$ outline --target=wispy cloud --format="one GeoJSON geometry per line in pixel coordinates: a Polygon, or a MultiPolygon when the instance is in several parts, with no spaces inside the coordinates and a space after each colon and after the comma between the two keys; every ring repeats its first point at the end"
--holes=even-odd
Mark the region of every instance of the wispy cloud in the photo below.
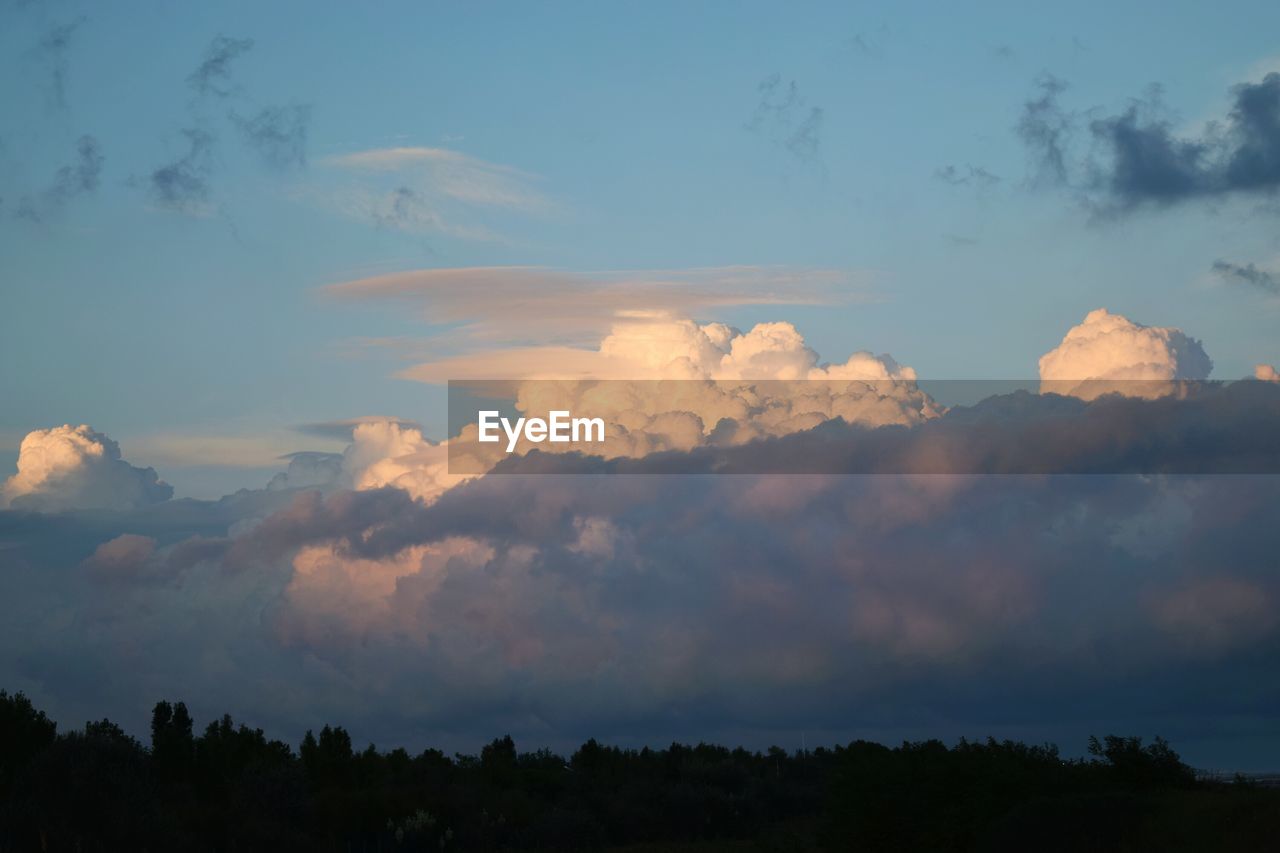
{"type": "Polygon", "coordinates": [[[486,225],[475,220],[482,211],[529,216],[547,215],[558,209],[558,205],[538,188],[541,177],[513,167],[494,163],[451,149],[428,147],[397,147],[365,150],[325,158],[321,164],[345,176],[348,183],[337,188],[312,193],[336,211],[382,228],[420,235],[440,234],[471,240],[498,240],[498,236],[486,225]]]}
{"type": "Polygon", "coordinates": [[[82,16],[72,21],[54,26],[48,30],[39,43],[36,53],[40,60],[47,68],[50,99],[55,108],[64,108],[66,104],[66,89],[68,70],[68,55],[73,36],[87,18],[82,16]]]}
{"type": "Polygon", "coordinates": [[[1261,268],[1252,263],[1242,265],[1219,259],[1213,263],[1211,270],[1226,281],[1237,284],[1241,284],[1253,287],[1273,295],[1280,295],[1280,272],[1261,268]]]}
{"type": "Polygon", "coordinates": [[[56,172],[50,185],[38,195],[23,197],[15,210],[15,216],[39,223],[49,216],[57,214],[71,201],[79,196],[93,192],[98,186],[104,159],[98,140],[91,135],[83,135],[77,142],[76,159],[70,164],[60,167],[56,172]]]}
{"type": "Polygon", "coordinates": [[[250,51],[254,45],[254,40],[247,38],[233,38],[220,34],[212,40],[201,63],[187,78],[187,83],[201,97],[212,95],[221,98],[229,97],[238,90],[231,73],[232,65],[236,59],[250,51]]]}
{"type": "Polygon", "coordinates": [[[153,199],[160,207],[177,212],[199,215],[208,214],[210,192],[209,179],[212,169],[212,151],[214,135],[196,126],[182,131],[187,143],[187,151],[180,157],[154,170],[147,180],[148,188],[153,199]]]}
{"type": "MultiPolygon", "coordinates": [[[[329,285],[321,291],[327,298],[346,301],[404,303],[419,310],[431,329],[416,345],[401,338],[389,342],[403,357],[430,358],[431,364],[443,370],[454,368],[471,375],[515,363],[532,370],[536,362],[570,374],[595,362],[578,347],[596,345],[613,328],[669,316],[706,316],[726,307],[756,305],[815,305],[873,301],[873,274],[839,269],[762,266],[738,266],[671,270],[580,272],[538,267],[482,267],[425,269],[382,275],[329,285]]],[[[414,378],[435,377],[440,371],[418,364],[414,378]]],[[[387,342],[365,341],[366,345],[385,346],[387,342]]]]}
{"type": "Polygon", "coordinates": [[[308,105],[294,105],[265,107],[249,118],[234,113],[230,116],[243,141],[270,166],[281,168],[305,166],[307,161],[306,149],[312,108],[308,105]]]}
{"type": "Polygon", "coordinates": [[[774,73],[764,78],[757,86],[759,100],[752,117],[746,124],[746,130],[764,135],[802,162],[821,164],[821,136],[825,115],[823,108],[809,105],[801,93],[795,80],[785,81],[780,73],[774,73]]]}

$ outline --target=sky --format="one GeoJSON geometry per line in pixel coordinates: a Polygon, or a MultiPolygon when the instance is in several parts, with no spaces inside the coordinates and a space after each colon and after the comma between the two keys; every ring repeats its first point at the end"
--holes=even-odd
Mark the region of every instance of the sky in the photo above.
{"type": "MultiPolygon", "coordinates": [[[[307,3],[100,4],[8,0],[0,9],[0,472],[7,478],[0,555],[21,605],[42,620],[0,667],[0,676],[70,713],[110,704],[135,717],[159,682],[103,687],[104,674],[140,653],[160,677],[182,669],[144,654],[185,612],[209,633],[174,642],[204,662],[189,694],[213,698],[219,676],[241,685],[237,709],[283,729],[313,719],[263,686],[303,662],[298,691],[374,737],[469,740],[469,716],[559,743],[591,728],[636,741],[656,732],[762,739],[771,731],[847,734],[850,707],[865,711],[859,732],[972,733],[971,726],[1077,738],[1114,695],[1124,723],[1150,727],[1154,710],[1110,671],[1078,719],[1035,722],[1055,693],[1031,676],[1003,680],[1000,646],[1056,620],[1085,639],[1043,643],[1044,660],[1009,663],[1015,673],[1077,672],[1119,636],[1126,605],[1151,617],[1141,653],[1165,630],[1199,635],[1208,651],[1134,654],[1138,683],[1158,693],[1191,665],[1222,676],[1221,703],[1187,696],[1173,723],[1208,762],[1280,767],[1274,693],[1250,694],[1260,648],[1276,642],[1274,553],[1258,528],[1270,482],[1114,482],[1125,519],[1101,485],[900,487],[894,520],[865,520],[868,555],[898,554],[906,528],[955,558],[956,598],[949,606],[916,600],[925,577],[882,581],[840,642],[885,652],[843,667],[829,637],[806,635],[795,612],[767,615],[786,641],[730,672],[707,672],[707,656],[734,637],[733,609],[792,582],[775,564],[734,582],[722,548],[761,508],[719,509],[722,485],[674,485],[667,499],[630,485],[611,516],[576,510],[584,494],[564,494],[544,533],[457,529],[373,554],[298,528],[358,511],[369,525],[469,511],[468,490],[440,472],[447,380],[614,366],[669,378],[862,376],[889,384],[922,380],[1241,379],[1280,361],[1280,60],[1276,4],[988,3],[977,9],[938,3],[385,4],[323,9],[307,3]],[[1148,588],[1126,575],[1124,595],[1073,623],[1054,591],[1106,598],[1060,565],[1065,554],[1142,573],[1177,552],[1185,565],[1148,588]],[[427,636],[375,627],[475,598],[492,602],[419,663],[372,668],[356,644],[411,658],[427,636]],[[1016,551],[1043,585],[988,552],[1012,530],[1000,493],[1049,531],[1090,527],[1068,547],[1031,538],[1016,551]],[[656,542],[655,502],[707,512],[706,532],[656,542]],[[636,688],[610,703],[564,673],[569,661],[588,660],[636,688]],[[451,694],[438,713],[385,685],[412,677],[451,694]],[[1167,530],[1217,502],[1240,507],[1238,517],[1192,524],[1179,548],[1167,530]],[[794,705],[747,701],[790,680],[815,687],[794,705]],[[697,554],[714,578],[643,577],[643,566],[689,566],[697,554]],[[1243,528],[1259,540],[1198,564],[1194,555],[1243,528]],[[574,636],[612,635],[618,653],[602,664],[574,636]],[[569,565],[561,586],[538,584],[539,553],[569,565]],[[994,639],[948,607],[1011,620],[994,639]],[[664,673],[637,650],[666,643],[682,665],[664,673]],[[486,566],[498,592],[447,579],[486,566]],[[149,614],[132,627],[102,609],[108,600],[149,614]],[[954,691],[957,714],[910,697],[954,691]],[[974,678],[957,683],[951,653],[961,645],[974,678]],[[543,695],[585,696],[585,718],[543,695]],[[625,582],[590,577],[622,564],[639,573],[625,582]],[[1219,603],[1212,619],[1187,609],[1198,594],[1219,603]],[[867,694],[830,686],[853,676],[878,686],[867,694]],[[104,572],[129,575],[94,604],[104,572]],[[437,721],[424,733],[407,723],[417,710],[437,721]],[[723,635],[696,637],[697,613],[723,635]],[[958,505],[969,489],[986,497],[975,510],[958,505]],[[258,645],[235,635],[250,618],[258,645]],[[342,595],[368,606],[344,615],[342,595]]],[[[911,425],[935,415],[908,395],[888,415],[835,399],[822,416],[911,425]]],[[[831,498],[828,488],[775,487],[825,548],[855,548],[799,509],[831,498]]],[[[774,554],[794,531],[759,547],[803,575],[841,562],[832,553],[774,554]]],[[[688,451],[708,438],[677,439],[650,424],[627,452],[688,451]]],[[[805,425],[753,424],[753,435],[785,436],[805,425]]],[[[865,485],[846,484],[845,507],[860,506],[865,485]]],[[[847,565],[839,582],[856,591],[866,578],[847,565]]],[[[820,601],[797,592],[797,613],[820,601]]]]}

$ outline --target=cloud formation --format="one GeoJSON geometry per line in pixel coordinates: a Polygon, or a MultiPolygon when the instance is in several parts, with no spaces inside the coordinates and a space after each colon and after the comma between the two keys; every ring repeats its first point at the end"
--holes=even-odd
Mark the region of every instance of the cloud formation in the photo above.
{"type": "Polygon", "coordinates": [[[825,113],[821,107],[808,105],[795,80],[784,82],[780,73],[773,73],[762,80],[757,87],[759,100],[752,117],[746,125],[748,131],[761,133],[803,163],[821,163],[821,134],[825,113]]]}
{"type": "Polygon", "coordinates": [[[1197,200],[1215,201],[1232,197],[1270,197],[1280,188],[1280,73],[1270,72],[1257,82],[1242,82],[1231,89],[1231,105],[1222,120],[1208,123],[1200,134],[1179,134],[1163,105],[1158,85],[1119,113],[1097,117],[1098,110],[1081,113],[1064,109],[1058,102],[1067,85],[1047,74],[1038,81],[1040,96],[1026,102],[1017,129],[1033,158],[1034,182],[1066,185],[1081,193],[1098,215],[1120,215],[1145,207],[1165,207],[1197,200]],[[1085,119],[1095,149],[1087,156],[1072,151],[1073,131],[1085,119]]]}
{"type": "MultiPolygon", "coordinates": [[[[1088,717],[1144,726],[1166,718],[1170,705],[1197,709],[1186,730],[1209,736],[1217,720],[1265,710],[1277,697],[1265,667],[1280,649],[1280,628],[1267,606],[1280,599],[1274,561],[1280,476],[840,476],[850,461],[916,456],[926,442],[973,454],[968,470],[1000,470],[1001,459],[1038,456],[1058,471],[1096,471],[1153,446],[1211,461],[1246,446],[1245,433],[1274,435],[1280,400],[1270,384],[1243,382],[1187,398],[1082,400],[1058,396],[1010,395],[916,423],[874,429],[835,422],[752,445],[664,452],[631,463],[657,471],[675,455],[689,471],[713,450],[720,460],[801,453],[821,470],[806,476],[483,476],[453,485],[436,477],[444,448],[402,423],[359,421],[344,455],[303,454],[290,458],[289,484],[209,502],[181,501],[107,514],[0,515],[0,667],[57,713],[104,706],[128,725],[145,726],[136,698],[180,690],[190,705],[211,714],[235,694],[238,713],[285,730],[342,718],[358,738],[418,745],[490,737],[495,728],[541,744],[623,734],[633,743],[692,734],[764,744],[797,727],[847,736],[865,728],[909,737],[912,713],[950,731],[984,734],[1005,725],[1052,734],[1067,698],[1091,703],[1088,717]],[[1215,691],[1205,696],[1198,674],[1213,671],[1215,691]]],[[[770,323],[745,332],[690,322],[672,327],[628,327],[608,347],[666,368],[798,376],[823,367],[792,328],[770,323]]],[[[908,370],[871,357],[838,367],[879,376],[908,370]]],[[[1109,334],[1142,338],[1146,327],[1115,321],[1109,334]]],[[[1129,340],[1113,363],[1127,365],[1142,347],[1129,340]]],[[[62,427],[88,444],[106,445],[85,428],[62,427]]],[[[83,471],[80,450],[58,470],[83,471]]],[[[24,481],[38,478],[24,449],[24,481]]]]}
{"type": "Polygon", "coordinates": [[[88,135],[82,135],[77,142],[75,162],[58,168],[50,185],[36,197],[23,197],[15,211],[15,216],[39,223],[50,216],[58,214],[63,208],[77,197],[91,193],[97,189],[105,160],[96,137],[88,135]]]}
{"type": "Polygon", "coordinates": [[[238,39],[219,34],[211,41],[199,66],[188,75],[187,83],[200,97],[211,96],[219,98],[229,97],[237,91],[231,73],[233,62],[239,57],[249,52],[254,47],[254,41],[248,38],[238,39]]]}
{"type": "Polygon", "coordinates": [[[1273,295],[1280,295],[1280,274],[1259,267],[1253,263],[1242,265],[1219,259],[1212,264],[1212,271],[1229,282],[1251,286],[1273,295]]]}
{"type": "Polygon", "coordinates": [[[1089,313],[1082,323],[1069,330],[1059,346],[1042,356],[1039,365],[1042,391],[1074,395],[1087,400],[1106,393],[1156,395],[1171,393],[1170,380],[1206,380],[1212,369],[1212,362],[1199,341],[1174,328],[1147,327],[1101,308],[1089,313]]]}
{"type": "Polygon", "coordinates": [[[153,201],[161,207],[175,212],[200,215],[209,212],[210,185],[209,180],[212,170],[212,153],[215,138],[212,133],[199,127],[191,127],[181,131],[187,142],[187,151],[180,157],[154,170],[149,177],[148,185],[153,201]]]}
{"type": "Polygon", "coordinates": [[[967,164],[962,168],[951,163],[935,171],[935,177],[944,182],[953,186],[974,186],[980,189],[988,188],[1000,182],[1000,177],[983,168],[967,164]]]}
{"type": "Polygon", "coordinates": [[[16,473],[5,481],[0,492],[4,507],[49,512],[79,509],[131,509],[167,500],[172,496],[172,487],[160,480],[153,468],[138,468],[123,460],[117,443],[86,425],[64,426],[30,432],[21,443],[16,473]]]}
{"type": "Polygon", "coordinates": [[[540,177],[507,165],[492,163],[451,149],[428,147],[400,147],[363,150],[326,158],[322,164],[352,179],[348,184],[320,196],[321,201],[342,214],[364,220],[382,228],[422,235],[437,233],[472,240],[495,240],[500,238],[486,226],[477,224],[475,214],[480,211],[527,216],[543,216],[556,211],[557,205],[537,187],[540,177]]]}
{"type": "MultiPolygon", "coordinates": [[[[866,273],[835,269],[756,266],[684,269],[582,272],[536,267],[478,267],[411,270],[329,285],[322,292],[332,299],[366,302],[402,302],[420,309],[426,320],[437,326],[436,345],[523,345],[560,346],[563,369],[571,372],[582,357],[571,346],[594,346],[616,325],[647,320],[657,313],[694,316],[730,306],[834,304],[870,300],[872,277],[866,273]],[[451,337],[447,327],[457,328],[458,335],[451,337]]],[[[517,374],[484,372],[487,378],[513,376],[517,374]]]]}
{"type": "Polygon", "coordinates": [[[39,43],[37,54],[48,69],[50,98],[53,105],[58,108],[65,108],[68,67],[68,54],[73,37],[76,32],[87,19],[82,16],[69,22],[54,26],[47,31],[39,43]]]}
{"type": "Polygon", "coordinates": [[[294,104],[286,106],[267,106],[248,118],[232,113],[231,118],[243,141],[269,165],[277,168],[300,167],[305,166],[307,161],[306,148],[311,115],[311,106],[294,104]]]}

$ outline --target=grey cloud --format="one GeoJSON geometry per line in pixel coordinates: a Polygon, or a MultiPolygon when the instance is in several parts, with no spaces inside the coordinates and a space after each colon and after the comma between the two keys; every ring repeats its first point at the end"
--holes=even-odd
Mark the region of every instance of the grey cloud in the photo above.
{"type": "Polygon", "coordinates": [[[48,216],[58,213],[75,198],[93,192],[98,186],[104,161],[97,138],[84,134],[78,139],[76,160],[72,163],[61,167],[57,170],[49,187],[35,197],[23,197],[15,211],[16,216],[36,222],[42,221],[48,216]]]}
{"type": "Polygon", "coordinates": [[[1219,259],[1213,263],[1212,270],[1227,281],[1249,285],[1275,295],[1280,295],[1280,274],[1260,268],[1253,263],[1241,265],[1219,259]]]}
{"type": "Polygon", "coordinates": [[[236,91],[231,73],[232,64],[234,60],[251,50],[254,45],[254,40],[246,38],[242,39],[233,38],[220,34],[213,39],[207,49],[203,61],[187,78],[187,83],[201,96],[213,95],[220,98],[228,97],[236,91]]]}
{"type": "Polygon", "coordinates": [[[73,36],[86,19],[82,16],[70,22],[52,27],[42,38],[38,47],[38,55],[43,63],[47,65],[49,76],[50,97],[54,106],[61,108],[66,107],[66,89],[68,69],[68,54],[73,36]]]}
{"type": "Polygon", "coordinates": [[[975,186],[981,188],[989,187],[1001,181],[1000,177],[983,168],[967,164],[962,168],[951,163],[935,171],[935,177],[943,182],[956,186],[975,186]]]}
{"type": "MultiPolygon", "coordinates": [[[[782,731],[878,732],[899,740],[924,720],[931,732],[1051,737],[1069,725],[1156,726],[1177,717],[1184,743],[1246,717],[1265,720],[1280,695],[1270,670],[1280,645],[1276,476],[815,476],[489,476],[455,488],[429,506],[398,490],[242,494],[216,502],[175,501],[142,512],[0,517],[0,671],[61,717],[88,706],[144,727],[140,702],[177,689],[203,715],[236,696],[235,712],[290,731],[326,717],[346,720],[357,737],[419,746],[445,738],[478,739],[497,727],[542,744],[621,734],[634,744],[683,734],[766,744],[782,731]]],[[[956,413],[952,430],[1005,421],[1030,454],[1045,423],[1107,415],[1120,436],[1137,415],[1123,402],[1008,396],[956,413]]],[[[1234,385],[1203,401],[1231,431],[1253,429],[1250,411],[1276,402],[1234,385]]],[[[1160,404],[1172,437],[1218,459],[1231,449],[1201,432],[1207,417],[1160,404]]],[[[1135,452],[1140,436],[1114,450],[1089,439],[1039,451],[1095,459],[1135,452]]],[[[835,466],[865,435],[836,430],[826,447],[835,466]]],[[[781,453],[773,442],[754,451],[781,453]]]]}
{"type": "Polygon", "coordinates": [[[420,227],[438,227],[442,224],[439,215],[432,210],[423,194],[407,186],[399,186],[374,203],[371,213],[374,223],[380,228],[391,230],[413,230],[420,227]]]}
{"type": "Polygon", "coordinates": [[[752,117],[746,125],[746,130],[762,133],[802,162],[820,162],[821,132],[825,114],[821,107],[807,105],[795,80],[784,82],[780,73],[774,73],[763,79],[757,87],[759,101],[752,117]]]}
{"type": "Polygon", "coordinates": [[[244,142],[269,165],[280,168],[305,166],[307,161],[306,151],[308,131],[311,118],[311,107],[307,105],[267,106],[251,117],[245,118],[233,113],[231,117],[244,142]]]}
{"type": "Polygon", "coordinates": [[[187,152],[177,159],[156,169],[149,177],[148,186],[153,198],[161,207],[178,212],[189,213],[201,212],[209,200],[210,192],[209,179],[212,169],[212,152],[215,136],[198,126],[182,130],[188,146],[187,152]]]}
{"type": "Polygon", "coordinates": [[[1210,123],[1201,134],[1179,137],[1161,101],[1159,86],[1142,98],[1133,100],[1123,112],[1091,119],[1087,125],[1094,144],[1093,156],[1079,158],[1080,167],[1071,161],[1070,135],[1079,114],[1063,110],[1057,99],[1066,86],[1051,76],[1040,81],[1042,96],[1026,103],[1018,130],[1035,161],[1038,181],[1048,178],[1081,192],[1095,212],[1104,215],[1124,214],[1144,206],[1166,207],[1196,200],[1218,200],[1237,195],[1272,196],[1280,187],[1280,73],[1272,72],[1256,83],[1241,83],[1231,90],[1232,104],[1224,120],[1210,123]]]}
{"type": "Polygon", "coordinates": [[[1061,184],[1066,182],[1068,177],[1067,149],[1075,126],[1075,117],[1060,106],[1059,97],[1067,88],[1066,82],[1048,73],[1044,73],[1036,80],[1039,96],[1025,102],[1016,130],[1026,146],[1031,157],[1034,175],[1032,181],[1037,184],[1061,184]]]}

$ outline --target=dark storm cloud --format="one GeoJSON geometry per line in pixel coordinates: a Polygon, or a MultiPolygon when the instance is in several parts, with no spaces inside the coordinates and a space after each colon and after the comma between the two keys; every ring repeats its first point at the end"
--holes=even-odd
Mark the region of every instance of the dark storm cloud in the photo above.
{"type": "Polygon", "coordinates": [[[306,147],[312,108],[308,105],[267,106],[251,117],[245,118],[233,113],[230,117],[238,130],[243,141],[269,165],[280,168],[307,165],[306,147]]]}
{"type": "Polygon", "coordinates": [[[1122,214],[1146,206],[1165,207],[1196,200],[1212,201],[1234,196],[1272,196],[1280,187],[1280,73],[1272,72],[1259,81],[1239,84],[1231,89],[1231,107],[1223,120],[1211,123],[1199,134],[1181,137],[1161,101],[1159,86],[1117,114],[1093,118],[1087,125],[1095,147],[1088,157],[1072,156],[1071,132],[1079,115],[1063,109],[1058,102],[1066,84],[1048,75],[1040,80],[1040,96],[1026,103],[1017,129],[1033,159],[1036,182],[1066,185],[1082,193],[1095,212],[1104,215],[1122,214]]]}
{"type": "Polygon", "coordinates": [[[68,55],[73,36],[86,19],[82,16],[70,22],[52,27],[42,38],[37,49],[37,54],[48,69],[49,77],[50,97],[54,106],[61,108],[66,106],[66,92],[68,68],[68,55]]]}
{"type": "Polygon", "coordinates": [[[1268,293],[1280,295],[1280,274],[1262,269],[1252,263],[1241,265],[1222,260],[1216,260],[1212,266],[1212,271],[1219,275],[1225,280],[1236,283],[1244,284],[1258,288],[1268,293]]]}
{"type": "Polygon", "coordinates": [[[148,178],[148,186],[153,200],[162,207],[176,212],[191,213],[201,212],[208,203],[210,192],[209,179],[212,169],[212,151],[215,137],[209,132],[197,127],[182,130],[188,146],[187,152],[177,159],[156,169],[148,178]]]}
{"type": "Polygon", "coordinates": [[[98,187],[104,160],[97,138],[84,134],[77,142],[77,156],[73,163],[60,167],[56,172],[49,187],[37,196],[23,198],[15,211],[15,215],[38,223],[47,217],[58,213],[75,198],[93,192],[98,187]]]}
{"type": "Polygon", "coordinates": [[[220,34],[212,40],[206,51],[203,61],[187,78],[187,82],[200,96],[213,95],[224,99],[237,91],[231,73],[231,68],[234,60],[251,50],[255,43],[251,38],[240,39],[228,37],[220,34]]]}

